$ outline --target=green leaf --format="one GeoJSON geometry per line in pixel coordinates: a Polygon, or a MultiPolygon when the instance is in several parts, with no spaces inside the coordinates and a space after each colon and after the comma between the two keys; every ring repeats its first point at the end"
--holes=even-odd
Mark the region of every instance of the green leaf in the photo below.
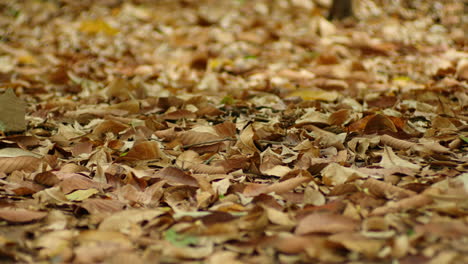
{"type": "Polygon", "coordinates": [[[221,104],[231,105],[235,103],[235,99],[232,96],[228,95],[226,96],[221,100],[221,104]]]}
{"type": "Polygon", "coordinates": [[[407,233],[408,236],[411,236],[415,234],[415,231],[412,229],[408,229],[406,233],[407,233]]]}
{"type": "Polygon", "coordinates": [[[462,140],[466,143],[468,143],[468,137],[466,137],[461,135],[459,136],[461,140],[462,140]]]}
{"type": "Polygon", "coordinates": [[[316,51],[310,51],[307,53],[310,58],[313,59],[318,58],[320,55],[320,53],[316,51]]]}
{"type": "Polygon", "coordinates": [[[258,57],[254,55],[248,55],[243,58],[245,59],[255,59],[258,57]]]}
{"type": "Polygon", "coordinates": [[[198,241],[197,237],[181,234],[177,233],[173,228],[167,230],[164,234],[164,238],[171,243],[176,246],[181,247],[185,247],[189,245],[193,245],[197,243],[198,241]]]}

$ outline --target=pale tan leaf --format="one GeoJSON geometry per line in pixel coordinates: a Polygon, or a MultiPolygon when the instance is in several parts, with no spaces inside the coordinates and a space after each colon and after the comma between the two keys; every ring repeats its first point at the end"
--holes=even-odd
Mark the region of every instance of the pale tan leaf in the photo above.
{"type": "Polygon", "coordinates": [[[58,230],[42,234],[38,239],[34,241],[34,246],[39,249],[39,256],[42,258],[51,258],[55,257],[60,258],[65,261],[70,261],[73,256],[73,253],[71,249],[71,245],[74,237],[79,233],[75,230],[58,230]]]}
{"type": "Polygon", "coordinates": [[[420,166],[418,165],[405,160],[399,157],[393,152],[392,148],[385,146],[384,148],[384,152],[382,156],[382,159],[379,165],[384,168],[389,168],[400,167],[407,168],[415,170],[419,170],[420,166]]]}
{"type": "Polygon", "coordinates": [[[382,248],[385,244],[384,240],[371,239],[367,238],[362,235],[358,233],[338,233],[340,234],[335,234],[329,237],[329,240],[342,245],[349,250],[353,252],[358,252],[364,254],[366,257],[371,258],[377,257],[377,255],[382,248]]]}
{"type": "Polygon", "coordinates": [[[114,231],[123,233],[127,234],[131,233],[134,225],[139,225],[144,221],[148,221],[157,217],[163,214],[164,212],[160,210],[150,209],[131,209],[127,210],[116,212],[109,216],[104,219],[99,226],[99,230],[104,231],[114,231]]]}
{"type": "Polygon", "coordinates": [[[71,201],[82,201],[87,199],[95,194],[99,193],[99,190],[92,188],[91,189],[81,190],[77,190],[73,192],[66,195],[65,196],[71,201]]]}
{"type": "Polygon", "coordinates": [[[347,168],[340,165],[336,163],[331,163],[320,172],[323,178],[324,183],[328,185],[333,186],[345,183],[356,179],[363,178],[367,178],[367,175],[356,170],[351,168],[347,168]]]}
{"type": "Polygon", "coordinates": [[[264,206],[264,210],[265,210],[269,221],[274,224],[284,226],[291,227],[296,225],[296,221],[293,220],[288,214],[267,206],[264,206]]]}
{"type": "Polygon", "coordinates": [[[368,178],[361,186],[362,188],[366,188],[369,192],[377,197],[381,198],[394,199],[400,199],[409,197],[417,194],[416,192],[404,189],[400,187],[394,186],[392,184],[385,182],[376,180],[372,178],[368,178]]]}

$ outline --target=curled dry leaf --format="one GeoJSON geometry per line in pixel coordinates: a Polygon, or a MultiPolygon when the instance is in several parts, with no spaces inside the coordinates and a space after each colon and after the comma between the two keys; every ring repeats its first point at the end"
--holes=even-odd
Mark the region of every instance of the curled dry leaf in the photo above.
{"type": "Polygon", "coordinates": [[[391,201],[383,206],[374,209],[371,213],[371,215],[382,215],[399,211],[404,210],[408,210],[419,209],[432,203],[433,199],[424,193],[405,198],[396,202],[391,201]]]}
{"type": "Polygon", "coordinates": [[[344,149],[343,140],[344,142],[344,137],[335,134],[321,129],[315,126],[311,125],[307,126],[310,127],[316,136],[317,139],[320,144],[324,147],[334,147],[338,149],[338,150],[342,150],[344,149]]]}
{"type": "Polygon", "coordinates": [[[349,109],[341,109],[331,114],[328,119],[328,123],[329,123],[332,125],[344,125],[348,123],[351,120],[352,116],[351,117],[352,111],[349,109]]]}
{"type": "Polygon", "coordinates": [[[383,197],[389,199],[395,199],[400,200],[398,199],[406,198],[417,194],[415,192],[398,187],[386,182],[376,180],[372,178],[368,178],[361,186],[362,188],[366,188],[370,193],[378,197],[383,197]]]}
{"type": "Polygon", "coordinates": [[[367,134],[371,134],[386,131],[396,132],[398,131],[395,125],[392,120],[388,117],[384,115],[380,114],[376,114],[368,120],[364,128],[364,132],[367,134]]]}
{"type": "Polygon", "coordinates": [[[258,152],[258,150],[254,142],[254,140],[256,137],[254,130],[251,124],[250,123],[247,127],[242,130],[240,134],[238,143],[235,145],[239,147],[239,148],[243,154],[250,155],[254,154],[254,153],[258,152]]]}
{"type": "Polygon", "coordinates": [[[386,242],[384,240],[372,239],[366,237],[358,233],[350,233],[347,232],[343,233],[335,234],[329,237],[329,240],[338,244],[342,245],[346,248],[351,251],[360,253],[364,254],[367,258],[374,258],[378,256],[378,254],[386,242]]]}
{"type": "Polygon", "coordinates": [[[378,164],[384,168],[392,168],[396,167],[407,168],[413,170],[419,170],[420,166],[418,165],[405,160],[399,157],[393,152],[392,148],[385,146],[384,149],[384,153],[383,153],[381,162],[378,164]]]}
{"type": "Polygon", "coordinates": [[[412,148],[416,145],[418,145],[416,143],[407,141],[405,140],[398,139],[388,135],[384,135],[380,136],[380,142],[383,143],[383,144],[395,149],[402,149],[404,150],[412,148]]]}
{"type": "Polygon", "coordinates": [[[313,180],[309,177],[297,176],[299,177],[294,177],[280,182],[274,183],[270,185],[260,184],[248,184],[245,188],[243,193],[247,196],[256,196],[263,193],[267,193],[274,192],[280,194],[288,192],[292,190],[303,183],[313,180]]]}

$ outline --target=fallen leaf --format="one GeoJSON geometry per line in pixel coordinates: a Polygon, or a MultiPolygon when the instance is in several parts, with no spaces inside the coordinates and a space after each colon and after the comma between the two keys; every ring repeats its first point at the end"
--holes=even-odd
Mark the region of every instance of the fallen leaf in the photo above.
{"type": "Polygon", "coordinates": [[[320,172],[323,178],[324,183],[331,186],[335,186],[341,184],[357,179],[362,178],[367,178],[367,175],[356,170],[351,168],[347,168],[340,165],[336,163],[331,163],[320,172]]]}
{"type": "Polygon", "coordinates": [[[314,213],[307,216],[300,220],[296,228],[295,233],[297,235],[302,235],[314,233],[334,233],[347,232],[356,230],[359,226],[357,222],[353,219],[342,215],[334,214],[330,214],[324,213],[322,214],[318,213],[314,213]]]}
{"type": "Polygon", "coordinates": [[[8,89],[7,91],[0,96],[0,131],[6,132],[17,131],[24,131],[26,128],[26,123],[25,119],[26,113],[26,103],[21,100],[17,97],[15,93],[12,89],[8,89]]]}
{"type": "Polygon", "coordinates": [[[134,226],[140,225],[144,221],[148,221],[157,217],[163,214],[164,212],[154,209],[130,209],[116,212],[109,216],[104,219],[100,224],[98,229],[101,231],[110,232],[114,231],[123,233],[130,234],[134,230],[134,226]]]}
{"type": "Polygon", "coordinates": [[[84,190],[78,190],[73,192],[66,195],[65,195],[67,199],[68,199],[71,201],[82,201],[86,199],[87,199],[95,194],[99,193],[100,192],[96,189],[92,188],[84,190]]]}
{"type": "Polygon", "coordinates": [[[382,156],[382,159],[379,165],[384,168],[392,168],[397,167],[408,168],[414,170],[419,170],[420,166],[416,164],[410,162],[398,157],[393,151],[392,148],[385,146],[384,148],[384,152],[382,156]]]}
{"type": "Polygon", "coordinates": [[[42,219],[47,216],[47,212],[36,211],[24,209],[8,208],[0,208],[0,218],[6,221],[14,223],[25,223],[42,219]]]}

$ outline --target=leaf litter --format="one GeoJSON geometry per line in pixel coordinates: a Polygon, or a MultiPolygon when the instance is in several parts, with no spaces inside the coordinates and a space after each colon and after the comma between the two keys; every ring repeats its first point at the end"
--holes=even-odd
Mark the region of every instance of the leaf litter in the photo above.
{"type": "Polygon", "coordinates": [[[326,19],[332,1],[307,0],[201,1],[10,1],[0,4],[0,132],[0,257],[4,263],[267,263],[467,263],[468,132],[467,123],[468,54],[466,50],[466,8],[461,1],[354,1],[354,18],[331,22],[326,19]]]}

